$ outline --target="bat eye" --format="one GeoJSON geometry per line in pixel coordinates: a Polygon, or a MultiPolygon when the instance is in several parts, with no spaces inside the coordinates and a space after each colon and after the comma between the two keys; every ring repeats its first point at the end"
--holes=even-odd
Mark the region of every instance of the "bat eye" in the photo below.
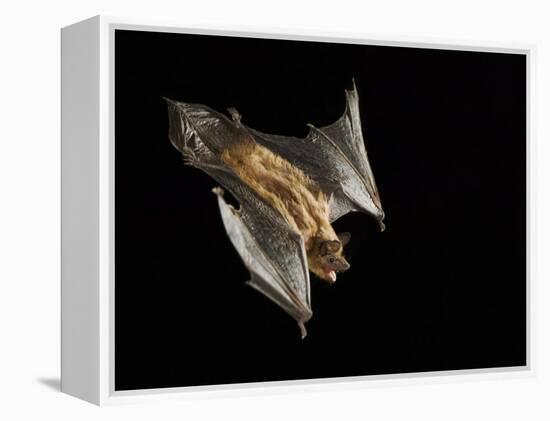
{"type": "Polygon", "coordinates": [[[329,260],[330,263],[334,263],[335,262],[335,258],[334,257],[330,257],[329,260]]]}

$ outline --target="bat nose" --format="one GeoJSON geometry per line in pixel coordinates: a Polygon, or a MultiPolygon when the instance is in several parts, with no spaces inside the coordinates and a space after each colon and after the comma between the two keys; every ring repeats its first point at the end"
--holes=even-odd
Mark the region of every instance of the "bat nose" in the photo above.
{"type": "Polygon", "coordinates": [[[343,260],[342,265],[341,271],[343,272],[346,271],[350,268],[350,264],[346,261],[344,261],[343,260]]]}

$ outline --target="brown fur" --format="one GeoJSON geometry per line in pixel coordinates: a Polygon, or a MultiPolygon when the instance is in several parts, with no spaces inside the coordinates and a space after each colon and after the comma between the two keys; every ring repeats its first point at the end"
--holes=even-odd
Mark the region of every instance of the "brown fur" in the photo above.
{"type": "MultiPolygon", "coordinates": [[[[278,211],[288,224],[303,236],[308,259],[309,270],[326,280],[326,271],[323,266],[323,255],[327,255],[323,244],[328,241],[338,241],[338,237],[330,224],[328,199],[315,183],[299,169],[283,158],[257,143],[248,140],[236,144],[223,152],[222,159],[238,175],[240,179],[278,211]]],[[[342,256],[342,245],[338,242],[338,249],[333,251],[337,256],[342,256]]]]}

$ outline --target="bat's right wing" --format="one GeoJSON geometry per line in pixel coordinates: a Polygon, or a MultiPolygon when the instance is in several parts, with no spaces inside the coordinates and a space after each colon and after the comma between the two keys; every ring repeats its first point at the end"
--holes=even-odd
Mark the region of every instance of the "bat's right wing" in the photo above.
{"type": "Polygon", "coordinates": [[[297,321],[303,338],[307,333],[304,325],[312,316],[310,299],[309,278],[304,243],[301,236],[291,231],[286,223],[278,218],[273,218],[269,208],[251,210],[245,204],[238,210],[227,204],[223,198],[223,190],[215,189],[224,225],[229,237],[251,275],[248,284],[275,302],[297,321]]]}
{"type": "Polygon", "coordinates": [[[275,302],[297,321],[303,338],[307,334],[304,324],[312,317],[310,297],[310,282],[304,241],[301,235],[295,232],[281,216],[256,195],[229,170],[222,166],[212,165],[204,165],[197,163],[197,167],[206,172],[229,190],[240,203],[240,209],[236,209],[224,201],[222,188],[215,188],[223,222],[229,237],[251,275],[248,284],[275,302]]]}
{"type": "Polygon", "coordinates": [[[290,137],[267,134],[248,128],[257,142],[283,157],[301,169],[306,174],[318,183],[321,188],[331,199],[331,222],[351,211],[362,211],[375,217],[383,228],[384,215],[379,194],[367,155],[362,134],[357,91],[354,83],[353,89],[346,91],[346,109],[343,115],[333,124],[320,128],[309,125],[310,131],[305,138],[290,137]]]}

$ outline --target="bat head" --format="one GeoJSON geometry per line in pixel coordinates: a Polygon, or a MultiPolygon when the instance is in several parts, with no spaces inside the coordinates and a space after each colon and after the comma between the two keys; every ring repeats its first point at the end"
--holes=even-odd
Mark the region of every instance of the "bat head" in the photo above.
{"type": "Polygon", "coordinates": [[[350,265],[345,258],[343,254],[343,247],[349,242],[351,235],[348,233],[338,234],[338,240],[328,240],[320,241],[315,255],[310,258],[310,270],[322,279],[332,283],[336,282],[336,274],[340,272],[346,272],[350,267],[350,265]]]}

